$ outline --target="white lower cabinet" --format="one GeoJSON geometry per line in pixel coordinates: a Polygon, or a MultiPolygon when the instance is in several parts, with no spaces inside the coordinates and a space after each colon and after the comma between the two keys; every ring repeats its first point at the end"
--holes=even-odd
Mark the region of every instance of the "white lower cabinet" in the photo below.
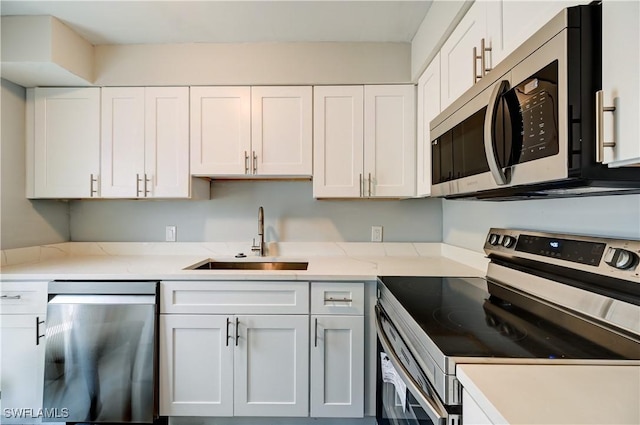
{"type": "Polygon", "coordinates": [[[238,416],[308,416],[308,316],[267,315],[245,316],[211,315],[161,315],[160,360],[160,414],[164,416],[206,416],[215,417],[238,416]]]}
{"type": "Polygon", "coordinates": [[[363,418],[364,411],[364,282],[311,282],[311,289],[311,383],[310,398],[311,402],[310,417],[322,417],[363,418]]]}
{"type": "Polygon", "coordinates": [[[349,417],[360,418],[364,416],[364,316],[340,316],[312,315],[311,367],[310,416],[315,417],[349,417]]]}
{"type": "Polygon", "coordinates": [[[10,283],[2,282],[0,309],[0,344],[2,351],[0,362],[0,372],[1,410],[0,424],[41,424],[44,414],[42,409],[43,403],[44,363],[45,356],[44,337],[45,324],[46,300],[46,282],[22,282],[10,283]]]}
{"type": "Polygon", "coordinates": [[[297,417],[364,418],[364,282],[304,282],[269,281],[259,282],[189,281],[171,282],[161,282],[160,347],[160,416],[223,417],[297,417]]]}
{"type": "Polygon", "coordinates": [[[233,341],[227,337],[230,330],[227,324],[233,319],[229,316],[217,315],[160,315],[160,415],[167,416],[233,416],[233,341]]]}

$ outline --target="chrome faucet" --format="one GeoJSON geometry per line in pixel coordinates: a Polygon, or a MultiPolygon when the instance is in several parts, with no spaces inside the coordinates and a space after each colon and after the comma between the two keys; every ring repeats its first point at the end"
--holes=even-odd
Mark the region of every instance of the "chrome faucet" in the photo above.
{"type": "Polygon", "coordinates": [[[255,238],[253,239],[253,243],[251,249],[254,252],[259,252],[259,255],[263,257],[265,254],[266,248],[265,250],[264,231],[264,211],[262,206],[260,206],[258,212],[258,235],[260,238],[259,245],[255,245],[255,238]]]}

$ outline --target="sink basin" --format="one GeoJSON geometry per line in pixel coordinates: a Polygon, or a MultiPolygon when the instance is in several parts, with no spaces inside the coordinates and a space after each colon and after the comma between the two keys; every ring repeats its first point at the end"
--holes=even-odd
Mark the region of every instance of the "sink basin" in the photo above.
{"type": "Polygon", "coordinates": [[[275,261],[219,261],[207,260],[207,261],[190,266],[185,269],[190,270],[272,270],[307,270],[308,262],[297,262],[275,261]]]}

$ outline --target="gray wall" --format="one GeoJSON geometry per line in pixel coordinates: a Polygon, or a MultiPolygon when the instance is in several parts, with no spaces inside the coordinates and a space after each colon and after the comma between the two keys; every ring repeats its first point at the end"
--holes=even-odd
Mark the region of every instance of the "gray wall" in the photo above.
{"type": "Polygon", "coordinates": [[[382,225],[384,241],[421,242],[442,240],[442,201],[435,199],[418,199],[385,201],[363,200],[313,200],[311,181],[215,181],[211,183],[212,199],[207,201],[127,201],[123,200],[71,201],[71,240],[76,241],[164,241],[165,225],[177,225],[178,241],[249,242],[257,235],[257,213],[259,205],[265,208],[266,241],[370,241],[371,225],[382,225]]]}
{"type": "Polygon", "coordinates": [[[67,203],[56,201],[30,201],[25,198],[25,105],[26,94],[24,88],[2,79],[1,84],[1,115],[0,147],[1,165],[0,228],[0,248],[7,249],[69,241],[69,208],[67,203]]]}
{"type": "Polygon", "coordinates": [[[443,242],[481,252],[488,229],[492,227],[500,227],[547,231],[633,239],[640,239],[640,195],[625,195],[618,196],[499,202],[475,201],[443,201],[443,242]]]}

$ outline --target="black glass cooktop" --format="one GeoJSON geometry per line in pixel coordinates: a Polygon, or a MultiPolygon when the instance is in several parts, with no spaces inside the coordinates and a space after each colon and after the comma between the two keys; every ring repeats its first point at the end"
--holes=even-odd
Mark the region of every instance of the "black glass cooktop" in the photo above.
{"type": "Polygon", "coordinates": [[[543,318],[491,296],[484,288],[488,286],[483,278],[426,277],[382,277],[383,284],[446,357],[489,357],[551,359],[557,358],[578,359],[620,359],[624,358],[580,336],[562,328],[543,318]]]}

